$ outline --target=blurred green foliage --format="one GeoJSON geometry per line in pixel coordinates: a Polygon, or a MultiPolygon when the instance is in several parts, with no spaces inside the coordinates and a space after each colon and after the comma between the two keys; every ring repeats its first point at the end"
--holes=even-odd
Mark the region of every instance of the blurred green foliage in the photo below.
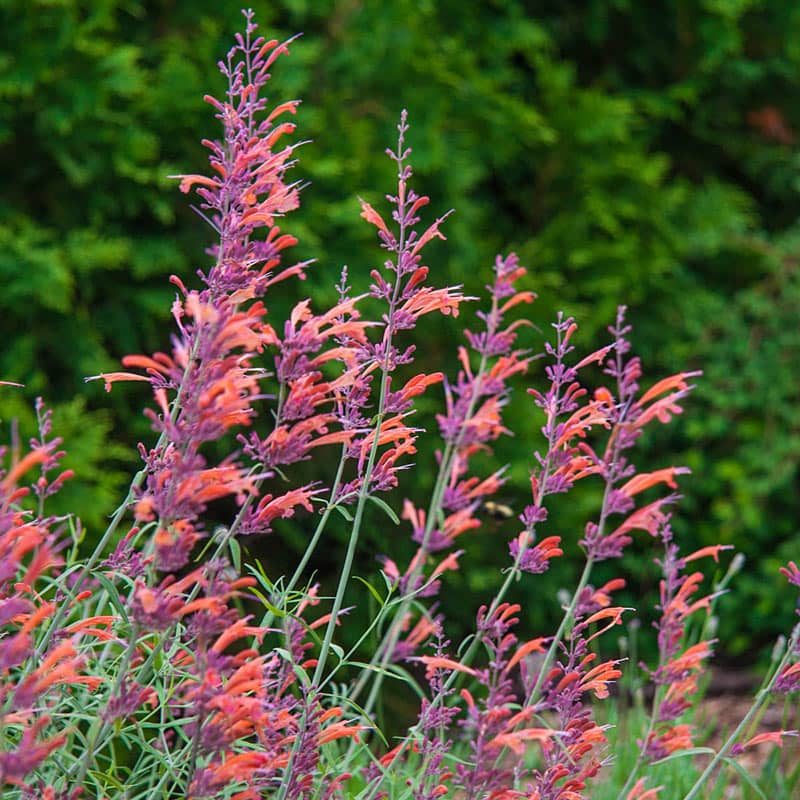
{"type": "MultiPolygon", "coordinates": [[[[434,214],[457,208],[447,225],[448,240],[430,255],[440,279],[479,293],[497,251],[517,250],[540,297],[532,317],[544,332],[558,308],[578,317],[586,350],[601,344],[618,303],[627,303],[649,379],[688,368],[705,370],[685,418],[646,442],[641,468],[686,462],[693,470],[677,527],[688,547],[720,541],[737,545],[750,559],[723,608],[720,638],[731,655],[741,654],[791,624],[792,611],[776,565],[798,554],[800,304],[800,147],[800,6],[780,0],[491,0],[470,4],[446,0],[280,0],[253,3],[263,31],[282,38],[303,30],[305,36],[275,68],[274,100],[302,97],[298,134],[306,140],[296,177],[310,183],[302,207],[285,225],[302,240],[296,256],[320,259],[307,285],[271,303],[275,321],[306,290],[317,303],[330,302],[340,267],[348,263],[355,289],[364,289],[366,272],[382,257],[371,228],[359,220],[356,194],[378,205],[392,185],[392,166],[381,154],[393,140],[399,109],[409,108],[417,188],[431,196],[434,214]]],[[[125,471],[136,463],[132,443],[150,436],[140,411],[148,393],[135,385],[106,394],[82,378],[115,366],[123,354],[164,348],[169,333],[170,272],[188,279],[204,264],[205,230],[167,175],[205,169],[200,137],[217,135],[203,94],[223,91],[215,66],[240,24],[239,3],[228,0],[7,0],[0,9],[0,150],[5,176],[0,201],[0,377],[25,383],[25,392],[2,387],[0,416],[31,428],[31,398],[40,394],[56,407],[55,421],[81,477],[64,495],[64,504],[80,501],[91,537],[121,496],[125,471]]],[[[507,525],[475,536],[445,599],[458,612],[465,597],[493,585],[513,529],[507,525]]],[[[508,499],[521,508],[527,500],[527,471],[538,436],[526,395],[520,390],[507,419],[517,436],[498,445],[497,463],[512,462],[508,499]]],[[[420,368],[455,365],[456,327],[445,318],[426,326],[420,368]]],[[[518,594],[538,629],[556,609],[542,598],[573,575],[566,565],[518,594]]],[[[549,523],[577,550],[582,514],[590,514],[598,498],[581,495],[549,523]]],[[[650,543],[642,542],[627,560],[635,596],[658,584],[650,543]]],[[[422,496],[434,473],[430,442],[407,489],[422,496]]]]}

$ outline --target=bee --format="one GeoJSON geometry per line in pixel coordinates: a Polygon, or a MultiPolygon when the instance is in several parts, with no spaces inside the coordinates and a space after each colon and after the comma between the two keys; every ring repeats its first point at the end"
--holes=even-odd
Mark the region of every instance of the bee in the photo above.
{"type": "Polygon", "coordinates": [[[503,521],[512,518],[514,515],[514,511],[509,505],[492,501],[487,501],[483,503],[483,508],[491,518],[497,521],[503,521]]]}

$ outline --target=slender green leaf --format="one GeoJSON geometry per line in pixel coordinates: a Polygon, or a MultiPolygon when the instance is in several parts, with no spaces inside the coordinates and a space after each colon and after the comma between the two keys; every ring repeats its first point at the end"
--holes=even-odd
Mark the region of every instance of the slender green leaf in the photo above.
{"type": "Polygon", "coordinates": [[[241,572],[242,557],[241,554],[241,547],[238,541],[235,537],[231,536],[228,542],[228,546],[231,554],[232,564],[237,572],[241,572]]]}
{"type": "Polygon", "coordinates": [[[94,576],[96,579],[105,590],[108,595],[109,600],[124,623],[129,626],[130,622],[124,605],[121,601],[115,587],[108,577],[97,571],[94,576]]]}
{"type": "Polygon", "coordinates": [[[695,747],[693,748],[689,748],[675,752],[657,761],[653,762],[653,766],[658,765],[686,757],[706,754],[715,756],[716,752],[713,748],[705,747],[695,747]]]}
{"type": "Polygon", "coordinates": [[[366,580],[358,576],[354,576],[354,579],[358,581],[364,585],[381,607],[385,604],[385,600],[381,597],[377,590],[366,580]]]}
{"type": "Polygon", "coordinates": [[[383,499],[373,495],[369,495],[369,500],[382,509],[396,525],[400,525],[400,520],[394,511],[383,499]]]}
{"type": "Polygon", "coordinates": [[[337,504],[332,507],[340,514],[340,515],[344,517],[347,522],[353,522],[353,517],[347,509],[343,506],[337,504]]]}
{"type": "Polygon", "coordinates": [[[762,800],[768,800],[767,796],[758,784],[755,779],[743,765],[733,758],[725,757],[723,759],[724,763],[736,770],[740,776],[750,787],[757,795],[762,800]]]}

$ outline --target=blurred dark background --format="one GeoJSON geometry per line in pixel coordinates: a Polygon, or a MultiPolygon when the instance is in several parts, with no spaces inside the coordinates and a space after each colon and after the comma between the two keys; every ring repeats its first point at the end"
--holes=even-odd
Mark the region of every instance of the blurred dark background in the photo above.
{"type": "MultiPolygon", "coordinates": [[[[642,469],[681,463],[693,469],[675,526],[686,549],[723,541],[746,554],[748,564],[721,605],[720,646],[728,660],[749,660],[793,620],[793,599],[776,567],[798,554],[800,303],[800,5],[782,0],[558,0],[553,2],[417,0],[282,0],[252,3],[263,33],[283,39],[301,30],[305,35],[274,68],[273,100],[303,98],[297,135],[307,140],[295,177],[311,184],[284,228],[300,237],[297,258],[318,258],[312,279],[269,298],[273,324],[307,291],[317,304],[330,302],[341,265],[348,264],[355,290],[364,291],[367,272],[383,258],[370,227],[359,220],[357,194],[379,206],[394,177],[383,149],[394,141],[399,111],[408,107],[417,189],[431,196],[432,214],[457,209],[447,224],[448,240],[428,248],[437,283],[463,283],[472,295],[483,290],[496,252],[515,250],[530,271],[526,285],[540,294],[531,316],[544,333],[559,308],[576,317],[582,328],[577,342],[585,351],[604,344],[617,305],[625,302],[649,382],[676,371],[701,368],[705,372],[683,418],[647,436],[637,462],[642,469]]],[[[63,505],[81,508],[91,541],[121,497],[136,456],[132,445],[151,436],[141,412],[148,391],[122,384],[110,396],[82,378],[115,367],[123,354],[166,348],[170,331],[171,272],[189,281],[206,260],[207,232],[167,174],[206,170],[200,139],[218,134],[204,94],[224,91],[215,65],[241,26],[239,3],[226,0],[7,0],[0,8],[0,338],[0,377],[25,383],[26,389],[0,391],[0,419],[18,418],[31,431],[33,398],[40,394],[56,409],[56,423],[80,477],[64,492],[63,505]]],[[[460,573],[452,575],[442,599],[457,624],[468,625],[475,606],[496,585],[515,523],[497,522],[470,536],[460,573]]],[[[522,381],[506,420],[517,436],[502,441],[486,470],[511,462],[504,499],[519,510],[528,500],[527,474],[539,437],[522,381]]],[[[579,560],[571,557],[545,576],[516,587],[532,632],[542,634],[558,612],[553,593],[574,580],[579,560]]],[[[427,321],[418,366],[426,371],[454,363],[460,328],[448,318],[427,321]]],[[[658,579],[653,542],[639,540],[625,559],[632,600],[655,599],[658,579]]],[[[597,493],[583,492],[552,516],[547,532],[565,536],[567,555],[575,556],[584,520],[596,511],[597,493]]],[[[435,467],[432,440],[423,447],[402,492],[423,504],[435,467]]],[[[393,554],[408,548],[408,531],[376,518],[365,546],[393,554]]],[[[421,420],[432,429],[440,395],[423,398],[421,420]]],[[[323,578],[337,561],[334,540],[316,564],[323,578]]],[[[272,545],[252,541],[249,548],[281,567],[272,545]]],[[[302,519],[285,534],[300,549],[307,527],[302,519]]],[[[377,566],[370,554],[358,566],[365,576],[377,566]]],[[[527,345],[540,350],[541,336],[532,332],[527,345]]],[[[538,366],[526,380],[542,384],[538,366]]]]}

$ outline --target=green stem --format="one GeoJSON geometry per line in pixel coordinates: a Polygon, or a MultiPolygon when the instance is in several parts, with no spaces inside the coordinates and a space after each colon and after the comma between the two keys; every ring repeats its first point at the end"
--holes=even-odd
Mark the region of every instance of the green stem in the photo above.
{"type": "MultiPolygon", "coordinates": [[[[190,782],[196,770],[197,761],[199,754],[199,750],[202,733],[202,727],[205,720],[203,714],[198,714],[195,723],[195,729],[192,741],[189,757],[189,766],[187,774],[190,782]]],[[[180,788],[181,778],[177,777],[174,784],[176,789],[180,788]]]]}
{"type": "Polygon", "coordinates": [[[559,626],[549,647],[535,684],[526,698],[525,707],[530,706],[535,702],[560,644],[565,634],[573,621],[576,608],[581,594],[588,583],[594,564],[591,558],[587,558],[577,587],[566,610],[559,626]]]}
{"type": "MultiPolygon", "coordinates": [[[[89,769],[95,758],[97,751],[97,745],[110,727],[111,723],[104,714],[100,714],[93,725],[94,733],[90,736],[84,756],[79,763],[80,769],[76,781],[76,785],[80,786],[83,782],[89,769]]],[[[118,669],[114,683],[109,694],[104,711],[107,711],[108,704],[115,698],[121,688],[136,646],[137,637],[134,632],[129,641],[118,669]]],[[[77,765],[73,765],[66,775],[68,781],[77,765]]]]}
{"type": "MultiPolygon", "coordinates": [[[[289,596],[299,581],[320,540],[332,512],[337,506],[335,499],[342,478],[345,460],[345,446],[343,446],[342,454],[326,508],[321,516],[309,543],[291,578],[281,593],[285,599],[289,596]]],[[[274,618],[274,612],[268,610],[262,622],[262,626],[268,627],[274,618]]],[[[279,599],[277,602],[273,601],[273,605],[278,605],[279,599]]]]}
{"type": "MultiPolygon", "coordinates": [[[[399,233],[397,243],[397,254],[394,285],[388,309],[387,321],[383,339],[384,354],[380,377],[381,382],[379,400],[374,431],[374,438],[360,489],[356,511],[329,621],[326,628],[312,683],[315,686],[319,686],[328,656],[338,618],[351,572],[358,543],[365,506],[370,492],[370,482],[379,447],[380,434],[385,412],[385,403],[393,339],[392,320],[400,294],[402,258],[406,247],[405,201],[398,198],[398,210],[399,233]]],[[[398,179],[400,187],[397,198],[405,197],[405,170],[403,164],[404,157],[398,143],[398,179]]]]}
{"type": "Polygon", "coordinates": [[[791,659],[796,648],[800,634],[800,625],[798,625],[789,641],[784,655],[769,682],[757,694],[753,704],[747,713],[719,750],[684,798],[684,800],[694,800],[698,795],[704,784],[727,754],[750,723],[760,711],[762,707],[767,701],[774,688],[775,683],[791,659]]]}
{"type": "Polygon", "coordinates": [[[649,716],[648,725],[642,744],[638,751],[636,760],[620,793],[620,798],[626,798],[638,775],[638,773],[644,761],[648,743],[655,728],[659,708],[663,699],[663,690],[661,686],[658,686],[654,694],[651,712],[649,716]]]}
{"type": "MultiPolygon", "coordinates": [[[[377,646],[367,668],[362,671],[349,696],[355,702],[369,680],[374,668],[378,667],[369,695],[363,707],[364,715],[368,717],[375,703],[383,681],[383,672],[388,665],[401,635],[405,617],[416,594],[412,589],[403,599],[399,608],[386,633],[377,646]]],[[[425,529],[421,549],[426,546],[432,532],[435,520],[440,508],[445,486],[452,466],[452,461],[455,448],[452,444],[448,444],[445,449],[427,513],[425,529]]],[[[422,571],[422,564],[414,569],[409,577],[408,584],[412,588],[422,571]]]]}
{"type": "MultiPolygon", "coordinates": [[[[357,699],[373,672],[374,678],[371,689],[363,708],[364,717],[369,717],[381,690],[387,667],[391,660],[403,629],[405,618],[416,594],[412,589],[404,598],[386,634],[375,650],[368,667],[362,671],[349,696],[353,701],[357,699]]],[[[427,513],[426,522],[420,549],[424,551],[427,547],[440,511],[445,490],[464,435],[463,427],[454,442],[447,442],[444,450],[427,513]]],[[[479,398],[484,375],[487,367],[487,355],[482,353],[475,380],[474,390],[464,417],[465,421],[472,417],[479,398]]],[[[408,579],[408,587],[414,587],[424,568],[424,558],[414,569],[408,579]]],[[[493,297],[492,304],[492,314],[497,311],[497,299],[493,297]]]]}
{"type": "MultiPolygon", "coordinates": [[[[379,446],[380,430],[383,421],[386,392],[386,379],[387,365],[385,361],[381,376],[381,389],[374,438],[371,448],[367,465],[363,478],[354,519],[329,621],[326,627],[325,634],[312,681],[312,685],[319,685],[324,671],[338,617],[342,607],[347,584],[350,578],[360,533],[366,502],[369,495],[369,485],[379,446]]],[[[388,343],[391,345],[391,336],[388,343]]]]}
{"type": "Polygon", "coordinates": [[[67,596],[58,606],[42,639],[37,648],[37,653],[41,655],[45,653],[53,635],[68,614],[74,599],[77,595],[89,574],[97,564],[104,553],[107,546],[125,515],[136,490],[140,487],[146,476],[146,470],[140,470],[134,478],[125,499],[115,512],[106,530],[89,558],[79,572],[75,582],[67,591],[67,596]]]}

